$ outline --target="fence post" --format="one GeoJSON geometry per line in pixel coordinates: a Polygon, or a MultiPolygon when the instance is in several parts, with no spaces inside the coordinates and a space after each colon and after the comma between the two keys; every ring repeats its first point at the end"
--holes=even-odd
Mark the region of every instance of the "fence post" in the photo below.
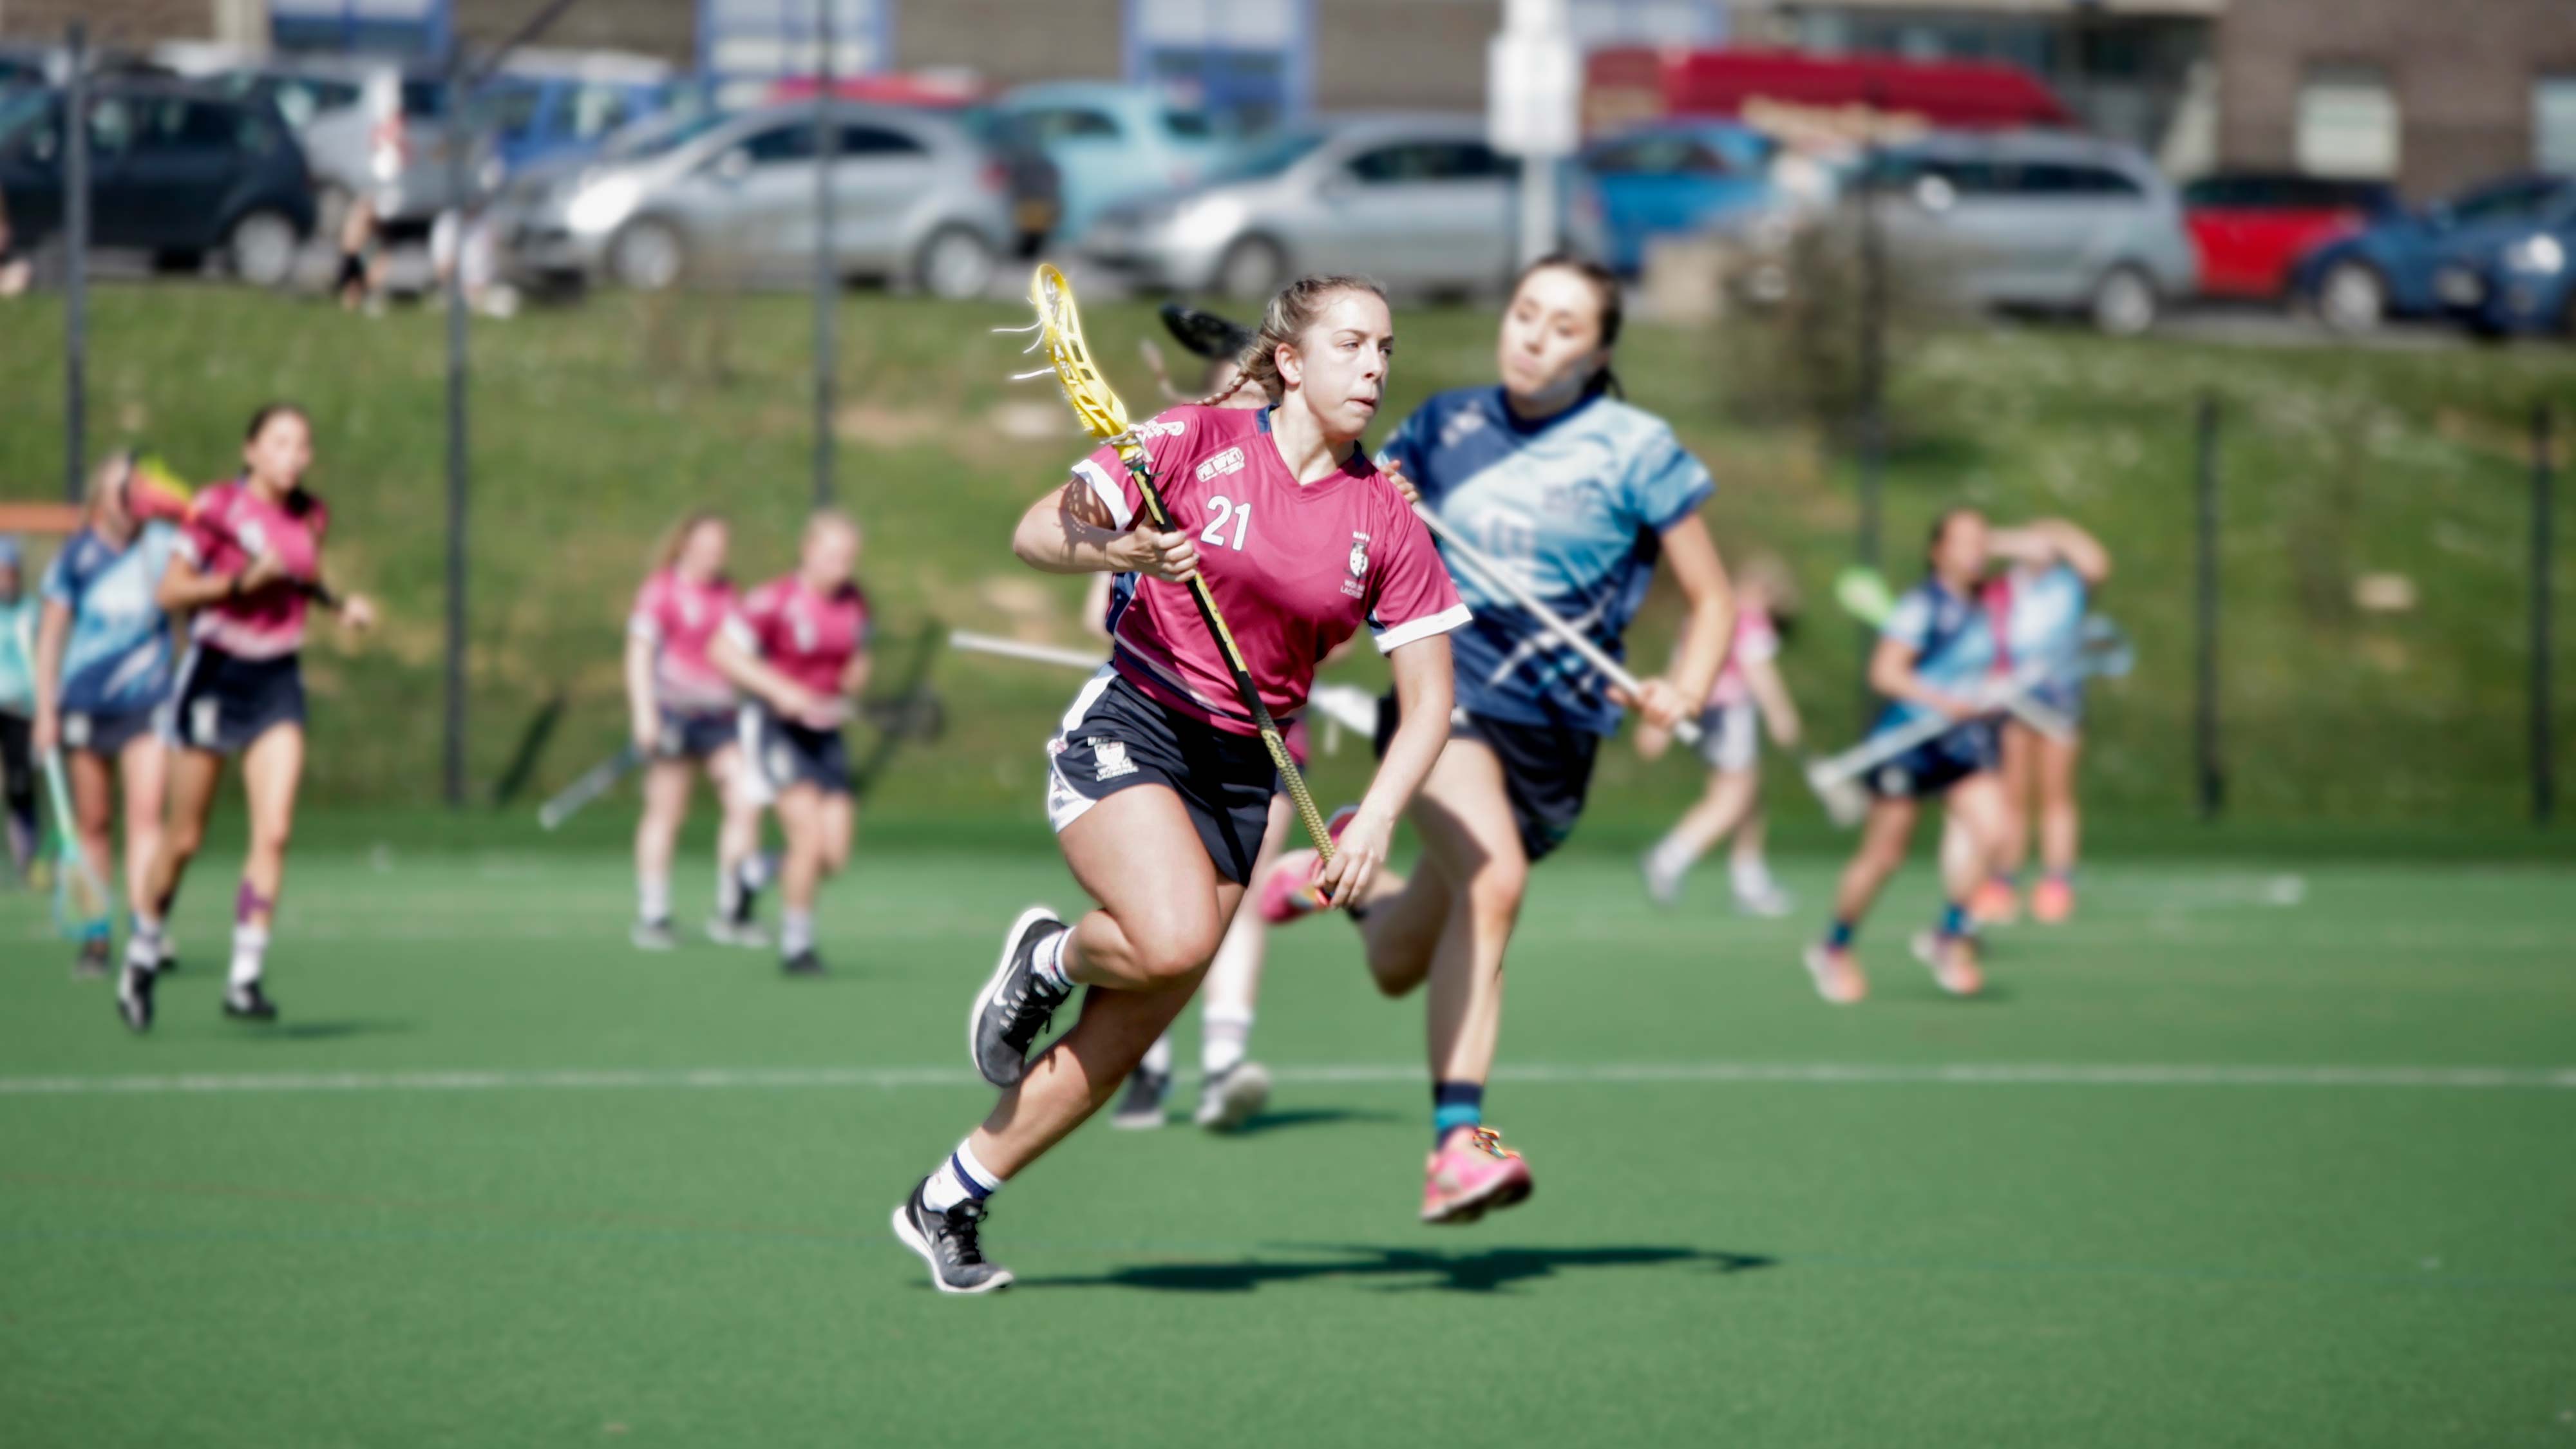
{"type": "Polygon", "coordinates": [[[835,494],[834,382],[836,369],[836,314],[839,286],[834,229],[833,163],[836,152],[834,34],[831,11],[835,0],[817,0],[818,82],[815,122],[816,172],[816,247],[814,263],[814,415],[813,494],[816,508],[829,506],[835,494]]]}
{"type": "Polygon", "coordinates": [[[85,25],[75,20],[68,28],[66,43],[68,70],[64,94],[65,138],[63,241],[65,264],[66,391],[65,404],[65,497],[71,503],[81,503],[86,491],[86,256],[90,233],[90,204],[86,66],[88,62],[85,25]]]}
{"type": "Polygon", "coordinates": [[[2195,738],[2199,817],[2214,822],[2224,807],[2225,782],[2220,750],[2218,635],[2219,589],[2218,401],[2214,395],[2204,393],[2198,407],[2196,477],[2196,663],[2195,738]]]}
{"type": "Polygon", "coordinates": [[[2535,403],[2532,416],[2531,547],[2529,678],[2531,805],[2535,825],[2550,825],[2554,812],[2554,738],[2552,700],[2553,517],[2554,489],[2553,416],[2548,402],[2535,403]]]}
{"type": "Polygon", "coordinates": [[[446,599],[442,763],[444,801],[452,808],[463,807],[466,797],[466,690],[469,463],[468,387],[469,383],[468,327],[463,283],[470,228],[467,153],[472,143],[463,42],[451,39],[447,70],[446,165],[449,202],[454,223],[445,289],[447,473],[446,599]]]}

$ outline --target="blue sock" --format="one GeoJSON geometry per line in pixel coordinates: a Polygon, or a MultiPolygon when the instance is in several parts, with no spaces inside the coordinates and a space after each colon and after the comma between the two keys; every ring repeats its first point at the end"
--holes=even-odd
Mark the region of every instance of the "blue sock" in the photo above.
{"type": "Polygon", "coordinates": [[[1937,932],[1945,939],[1970,934],[1971,925],[1966,908],[1958,902],[1946,903],[1937,932]]]}
{"type": "Polygon", "coordinates": [[[1835,950],[1848,950],[1856,937],[1857,923],[1837,917],[1832,923],[1826,941],[1827,948],[1835,950]]]}
{"type": "Polygon", "coordinates": [[[1435,1149],[1455,1128],[1481,1126],[1482,1083],[1444,1081],[1433,1084],[1435,1149]]]}

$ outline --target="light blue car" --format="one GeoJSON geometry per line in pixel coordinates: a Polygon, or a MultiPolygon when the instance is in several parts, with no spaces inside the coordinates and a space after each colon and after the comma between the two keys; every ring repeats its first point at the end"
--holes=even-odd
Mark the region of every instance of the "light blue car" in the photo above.
{"type": "Polygon", "coordinates": [[[1139,196],[1184,189],[1198,183],[1233,148],[1206,111],[1177,102],[1155,88],[1104,82],[1062,82],[1025,86],[1006,93],[994,106],[1019,142],[1037,146],[1059,170],[1062,210],[1054,235],[1059,242],[1079,239],[1104,209],[1139,196]]]}
{"type": "Polygon", "coordinates": [[[1679,121],[1655,125],[1593,143],[1582,152],[1581,166],[1597,185],[1608,246],[1607,262],[1624,277],[1641,272],[1649,245],[1657,239],[1726,231],[1774,209],[1781,199],[1769,176],[1778,143],[1752,128],[1720,121],[1679,121]]]}

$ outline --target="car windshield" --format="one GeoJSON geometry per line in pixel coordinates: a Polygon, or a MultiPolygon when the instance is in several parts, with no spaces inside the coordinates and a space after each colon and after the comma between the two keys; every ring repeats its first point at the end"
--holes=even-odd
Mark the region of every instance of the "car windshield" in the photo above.
{"type": "Polygon", "coordinates": [[[710,110],[680,118],[663,118],[626,128],[614,134],[600,151],[602,160],[637,161],[669,154],[728,122],[732,117],[723,111],[710,110]]]}
{"type": "Polygon", "coordinates": [[[1211,168],[1202,179],[1210,185],[1270,178],[1282,174],[1321,146],[1325,138],[1321,132],[1290,132],[1258,143],[1230,159],[1211,168]]]}
{"type": "Polygon", "coordinates": [[[52,92],[44,89],[30,89],[11,93],[0,94],[0,148],[6,148],[15,144],[21,135],[47,116],[51,110],[52,92]]]}
{"type": "Polygon", "coordinates": [[[2536,213],[2567,184],[2549,179],[2526,179],[2492,186],[2467,193],[2455,202],[2450,209],[2453,221],[2463,224],[2508,221],[2536,213]]]}

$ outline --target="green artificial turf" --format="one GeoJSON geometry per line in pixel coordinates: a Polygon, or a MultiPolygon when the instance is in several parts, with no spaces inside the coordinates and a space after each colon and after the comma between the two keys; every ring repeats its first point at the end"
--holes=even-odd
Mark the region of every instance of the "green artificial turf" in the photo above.
{"type": "MultiPolygon", "coordinates": [[[[294,863],[271,964],[282,1024],[253,1030],[215,1015],[232,861],[204,861],[176,921],[187,959],[148,1041],[115,1024],[105,983],[72,980],[36,899],[0,894],[0,1441],[10,1445],[1064,1445],[2502,1446],[2576,1443],[2575,875],[2562,864],[2451,866],[2161,858],[2096,865],[2074,924],[1997,933],[1989,1001],[1941,1000],[1902,944],[1933,907],[1927,880],[1909,875],[1862,940],[1876,992],[1853,1010],[1818,1003],[1794,961],[1829,879],[1822,856],[1784,863],[1808,909],[1780,924],[1737,919],[1706,871],[1678,911],[1648,910],[1623,860],[1575,851],[1541,869],[1513,956],[1503,1069],[1488,1110],[1536,1167],[1534,1200],[1462,1231],[1413,1222],[1427,1122],[1418,1003],[1378,1000],[1337,921],[1279,934],[1254,1050],[1282,1074],[1271,1112],[1238,1138],[1088,1129],[998,1198],[989,1245],[1022,1279],[998,1300],[941,1299],[886,1231],[886,1212],[990,1102],[965,1076],[961,1016],[1004,922],[1028,898],[1075,899],[1051,856],[869,845],[822,912],[830,979],[789,982],[757,953],[629,950],[627,871],[611,851],[459,829],[429,845],[343,817],[310,832],[294,863]]],[[[684,915],[704,896],[702,856],[679,872],[684,915]]]]}

